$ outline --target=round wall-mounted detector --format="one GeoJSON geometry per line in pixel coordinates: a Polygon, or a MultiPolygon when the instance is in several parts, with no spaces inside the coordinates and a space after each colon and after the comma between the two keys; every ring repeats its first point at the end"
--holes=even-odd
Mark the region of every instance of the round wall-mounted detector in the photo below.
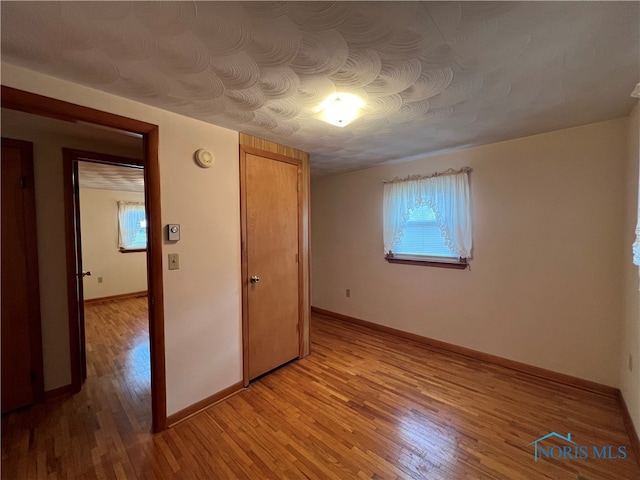
{"type": "Polygon", "coordinates": [[[204,168],[209,168],[214,164],[215,158],[212,152],[205,148],[201,148],[195,152],[195,159],[198,164],[199,165],[204,168]]]}

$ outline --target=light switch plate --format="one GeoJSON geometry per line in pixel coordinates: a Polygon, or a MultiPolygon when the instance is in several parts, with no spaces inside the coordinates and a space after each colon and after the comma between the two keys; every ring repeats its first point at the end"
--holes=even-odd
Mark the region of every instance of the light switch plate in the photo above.
{"type": "Polygon", "coordinates": [[[168,238],[169,241],[179,241],[180,239],[180,225],[178,224],[168,224],[167,226],[168,238]]]}
{"type": "Polygon", "coordinates": [[[179,261],[179,254],[175,253],[173,254],[168,254],[168,269],[171,270],[176,270],[180,268],[179,261]]]}

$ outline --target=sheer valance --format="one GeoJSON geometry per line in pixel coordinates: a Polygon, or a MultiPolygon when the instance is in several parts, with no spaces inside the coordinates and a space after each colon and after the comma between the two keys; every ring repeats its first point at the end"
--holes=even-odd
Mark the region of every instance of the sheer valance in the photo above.
{"type": "Polygon", "coordinates": [[[449,170],[425,176],[413,176],[384,183],[383,212],[384,250],[386,254],[391,254],[402,237],[404,229],[409,219],[411,211],[427,204],[435,213],[436,221],[447,247],[461,258],[470,258],[472,249],[472,230],[471,203],[468,174],[471,170],[468,166],[458,170],[449,170]]]}

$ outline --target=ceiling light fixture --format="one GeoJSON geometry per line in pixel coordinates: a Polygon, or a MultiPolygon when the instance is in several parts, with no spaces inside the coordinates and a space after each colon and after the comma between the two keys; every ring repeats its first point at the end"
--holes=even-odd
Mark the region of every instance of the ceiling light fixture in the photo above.
{"type": "Polygon", "coordinates": [[[361,109],[365,103],[356,95],[345,93],[339,93],[331,96],[321,105],[315,117],[332,125],[340,127],[344,127],[352,122],[360,116],[361,109]]]}

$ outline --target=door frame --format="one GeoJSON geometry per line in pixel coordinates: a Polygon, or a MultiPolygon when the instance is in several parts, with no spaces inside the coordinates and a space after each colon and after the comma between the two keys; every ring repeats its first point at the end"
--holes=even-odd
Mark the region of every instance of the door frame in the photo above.
{"type": "MultiPolygon", "coordinates": [[[[152,421],[152,428],[155,433],[167,429],[165,346],[162,252],[162,235],[159,161],[158,157],[159,139],[159,129],[157,125],[44,96],[2,85],[0,91],[1,107],[72,122],[84,122],[142,135],[144,155],[145,198],[149,201],[148,210],[148,244],[147,251],[149,326],[150,350],[152,421]]],[[[77,367],[80,363],[79,352],[71,346],[72,364],[73,386],[77,388],[77,383],[80,379],[77,367]]],[[[70,317],[72,312],[72,303],[78,301],[74,294],[74,299],[69,298],[70,317]]],[[[75,239],[66,238],[67,244],[75,239]]],[[[69,297],[74,293],[70,292],[69,297]]]]}
{"type": "MultiPolygon", "coordinates": [[[[130,158],[100,153],[67,148],[63,148],[63,185],[66,244],[67,276],[67,285],[69,312],[69,330],[72,364],[72,388],[74,393],[79,392],[86,378],[86,339],[85,332],[83,278],[81,274],[83,270],[82,260],[79,193],[78,162],[83,161],[122,166],[140,167],[144,168],[144,161],[130,158]]],[[[149,204],[145,196],[145,209],[149,204]]],[[[147,264],[147,279],[149,276],[149,269],[147,264]]],[[[145,215],[150,216],[148,210],[145,215]]]]}
{"type": "Polygon", "coordinates": [[[42,341],[39,278],[39,271],[37,241],[37,233],[33,153],[33,142],[11,139],[2,137],[0,141],[3,147],[19,149],[22,174],[24,179],[23,196],[24,205],[25,239],[27,282],[29,305],[29,311],[28,320],[29,324],[30,356],[32,375],[32,383],[33,403],[38,403],[44,401],[44,375],[42,341]]]}
{"type": "Polygon", "coordinates": [[[249,328],[248,305],[249,282],[247,240],[247,213],[246,209],[247,203],[246,156],[250,154],[273,160],[295,165],[297,169],[297,186],[298,240],[298,358],[302,358],[304,354],[304,284],[303,257],[304,253],[303,244],[304,239],[303,190],[301,186],[303,182],[303,164],[302,160],[281,155],[277,153],[265,151],[244,145],[240,145],[240,207],[241,239],[241,271],[242,293],[242,318],[243,362],[243,384],[246,388],[250,383],[249,370],[249,328]]]}

